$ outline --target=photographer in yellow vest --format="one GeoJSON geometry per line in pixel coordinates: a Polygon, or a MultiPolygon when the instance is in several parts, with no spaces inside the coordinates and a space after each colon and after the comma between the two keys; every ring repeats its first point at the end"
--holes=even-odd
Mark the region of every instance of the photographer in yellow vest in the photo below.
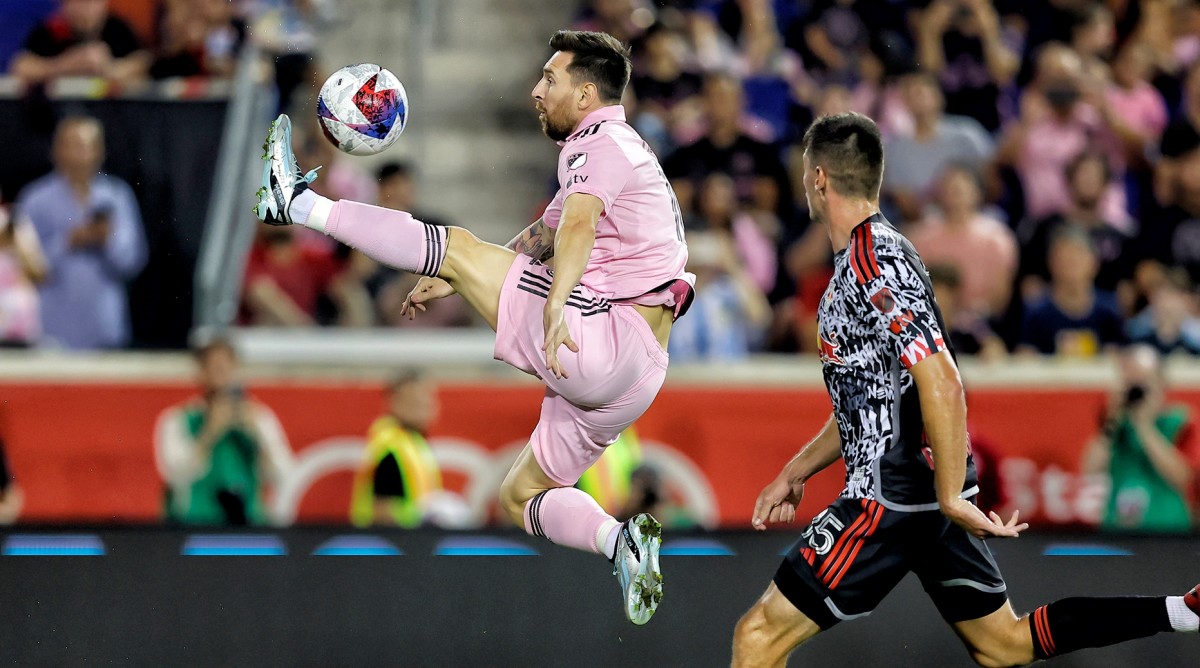
{"type": "Polygon", "coordinates": [[[419,372],[409,371],[396,376],[387,384],[387,413],[370,425],[363,463],[355,477],[350,517],[354,526],[388,525],[414,529],[422,524],[425,517],[424,501],[429,494],[442,489],[441,472],[425,439],[426,431],[436,418],[439,410],[436,385],[419,372]]]}

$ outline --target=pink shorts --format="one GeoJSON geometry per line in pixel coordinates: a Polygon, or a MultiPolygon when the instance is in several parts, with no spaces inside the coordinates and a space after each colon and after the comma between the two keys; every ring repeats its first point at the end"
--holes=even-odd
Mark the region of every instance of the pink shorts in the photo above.
{"type": "Polygon", "coordinates": [[[613,441],[648,409],[665,380],[669,357],[656,340],[647,322],[628,304],[612,304],[581,285],[574,289],[564,312],[569,333],[580,349],[577,354],[562,346],[557,352],[568,377],[559,379],[545,369],[543,311],[553,275],[547,267],[519,254],[510,268],[501,291],[494,357],[541,379],[547,386],[538,423],[529,441],[537,461],[549,478],[563,485],[573,485],[613,441]]]}

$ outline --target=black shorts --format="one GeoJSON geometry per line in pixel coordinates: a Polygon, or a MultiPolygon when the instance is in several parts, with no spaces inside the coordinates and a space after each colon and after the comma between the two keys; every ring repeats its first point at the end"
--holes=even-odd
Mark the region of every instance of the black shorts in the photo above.
{"type": "Polygon", "coordinates": [[[999,609],[1007,599],[1005,582],[986,544],[951,522],[940,511],[904,512],[889,510],[874,500],[841,498],[815,517],[798,542],[788,551],[773,580],[783,595],[824,630],[842,621],[868,615],[908,572],[915,572],[943,618],[949,623],[983,617],[999,609]]]}

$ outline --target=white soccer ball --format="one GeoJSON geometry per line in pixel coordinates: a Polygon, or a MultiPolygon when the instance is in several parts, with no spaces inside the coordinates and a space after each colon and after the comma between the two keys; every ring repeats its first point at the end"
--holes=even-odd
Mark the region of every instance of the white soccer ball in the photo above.
{"type": "Polygon", "coordinates": [[[366,63],[347,66],[336,71],[325,81],[318,96],[317,111],[323,133],[338,149],[353,155],[372,155],[383,151],[396,141],[406,125],[408,116],[408,100],[404,87],[394,74],[378,65],[366,63]]]}

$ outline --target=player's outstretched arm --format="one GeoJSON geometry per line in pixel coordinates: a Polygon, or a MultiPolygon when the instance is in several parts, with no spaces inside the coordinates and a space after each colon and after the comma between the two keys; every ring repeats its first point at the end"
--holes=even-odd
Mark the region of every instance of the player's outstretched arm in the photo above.
{"type": "Polygon", "coordinates": [[[939,505],[946,516],[967,531],[981,538],[992,536],[1017,537],[1029,524],[1018,524],[1019,512],[1006,523],[994,512],[987,516],[972,503],[961,497],[966,475],[967,441],[965,396],[956,364],[948,351],[941,351],[918,362],[909,369],[917,386],[926,434],[933,452],[935,487],[939,505]]]}
{"type": "Polygon", "coordinates": [[[536,260],[545,261],[554,255],[554,248],[555,230],[540,218],[507,243],[506,247],[515,252],[526,255],[536,260]]]}
{"type": "Polygon", "coordinates": [[[595,242],[596,228],[604,209],[602,199],[584,192],[568,195],[564,203],[559,226],[554,236],[553,249],[555,260],[555,270],[543,315],[544,319],[545,341],[543,347],[547,369],[558,378],[565,378],[566,374],[558,357],[558,347],[564,345],[573,352],[578,352],[578,346],[571,338],[566,326],[563,310],[573,289],[580,283],[595,242]]]}
{"type": "Polygon", "coordinates": [[[796,508],[802,498],[805,481],[841,458],[841,440],[836,421],[832,414],[818,435],[785,465],[781,472],[760,494],[756,501],[752,522],[755,529],[764,531],[768,523],[794,521],[796,508]]]}

